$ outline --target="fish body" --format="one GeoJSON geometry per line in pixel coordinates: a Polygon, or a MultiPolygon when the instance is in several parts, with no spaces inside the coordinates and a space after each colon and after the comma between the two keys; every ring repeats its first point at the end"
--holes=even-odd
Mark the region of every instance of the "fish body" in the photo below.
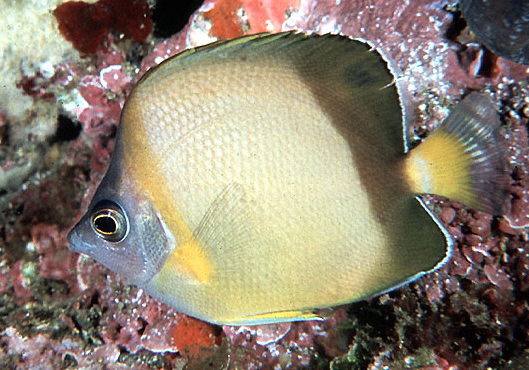
{"type": "Polygon", "coordinates": [[[145,75],[132,92],[123,110],[112,162],[86,214],[68,236],[74,250],[89,255],[164,302],[189,315],[218,324],[257,324],[317,318],[313,310],[352,302],[393,289],[443,264],[449,254],[453,242],[448,232],[417,195],[426,192],[458,197],[469,205],[496,213],[502,194],[491,181],[501,156],[495,145],[499,123],[494,111],[482,96],[474,96],[455,111],[456,119],[429,141],[407,154],[409,141],[394,76],[381,56],[365,43],[338,36],[307,36],[295,33],[273,35],[255,35],[190,50],[168,60],[145,75]],[[453,144],[462,143],[458,152],[436,170],[430,171],[431,163],[442,163],[437,154],[453,144]],[[470,144],[463,141],[468,133],[482,133],[470,144]]]}

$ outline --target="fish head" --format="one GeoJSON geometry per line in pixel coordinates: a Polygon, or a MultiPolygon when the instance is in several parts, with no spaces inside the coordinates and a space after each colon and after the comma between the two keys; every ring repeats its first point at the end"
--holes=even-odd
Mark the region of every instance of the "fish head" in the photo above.
{"type": "Polygon", "coordinates": [[[141,193],[141,189],[129,176],[123,176],[121,150],[118,142],[110,165],[90,204],[87,212],[68,234],[68,240],[72,251],[85,254],[93,258],[124,278],[128,283],[141,286],[149,281],[159,270],[169,251],[174,248],[174,239],[147,197],[141,193]]]}

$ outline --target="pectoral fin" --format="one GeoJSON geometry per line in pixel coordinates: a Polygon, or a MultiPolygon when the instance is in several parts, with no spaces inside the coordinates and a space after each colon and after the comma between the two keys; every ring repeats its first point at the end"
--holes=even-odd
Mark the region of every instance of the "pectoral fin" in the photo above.
{"type": "Polygon", "coordinates": [[[193,279],[200,283],[207,283],[216,272],[221,271],[224,275],[241,267],[245,248],[255,247],[256,243],[251,225],[251,212],[249,203],[242,185],[238,184],[229,184],[221,192],[211,205],[193,234],[192,238],[176,248],[170,257],[171,263],[175,263],[193,279]]]}

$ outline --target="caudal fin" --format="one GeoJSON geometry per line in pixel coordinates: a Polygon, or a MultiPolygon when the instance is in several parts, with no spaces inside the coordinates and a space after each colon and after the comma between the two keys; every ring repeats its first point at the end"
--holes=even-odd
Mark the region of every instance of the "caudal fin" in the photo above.
{"type": "Polygon", "coordinates": [[[417,193],[426,193],[442,195],[462,202],[470,207],[493,214],[503,214],[507,193],[505,149],[499,130],[501,126],[499,117],[490,100],[486,95],[478,93],[471,93],[452,109],[451,113],[443,123],[441,127],[416,148],[410,152],[405,164],[406,172],[412,190],[417,193]]]}

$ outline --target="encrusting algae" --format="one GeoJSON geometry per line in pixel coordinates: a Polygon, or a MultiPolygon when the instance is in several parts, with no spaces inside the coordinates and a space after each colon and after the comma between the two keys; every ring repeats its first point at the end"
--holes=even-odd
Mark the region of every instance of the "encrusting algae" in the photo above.
{"type": "Polygon", "coordinates": [[[86,214],[68,236],[73,250],[89,255],[164,302],[189,315],[218,324],[255,324],[317,319],[314,310],[360,300],[396,288],[444,264],[452,248],[451,235],[417,195],[429,192],[457,199],[476,209],[500,214],[505,196],[500,184],[503,156],[499,136],[499,118],[487,97],[473,92],[455,107],[441,128],[408,154],[409,142],[395,77],[383,58],[366,43],[335,35],[312,36],[291,32],[270,35],[261,33],[186,51],[165,61],[141,79],[123,109],[113,160],[86,214]]]}

